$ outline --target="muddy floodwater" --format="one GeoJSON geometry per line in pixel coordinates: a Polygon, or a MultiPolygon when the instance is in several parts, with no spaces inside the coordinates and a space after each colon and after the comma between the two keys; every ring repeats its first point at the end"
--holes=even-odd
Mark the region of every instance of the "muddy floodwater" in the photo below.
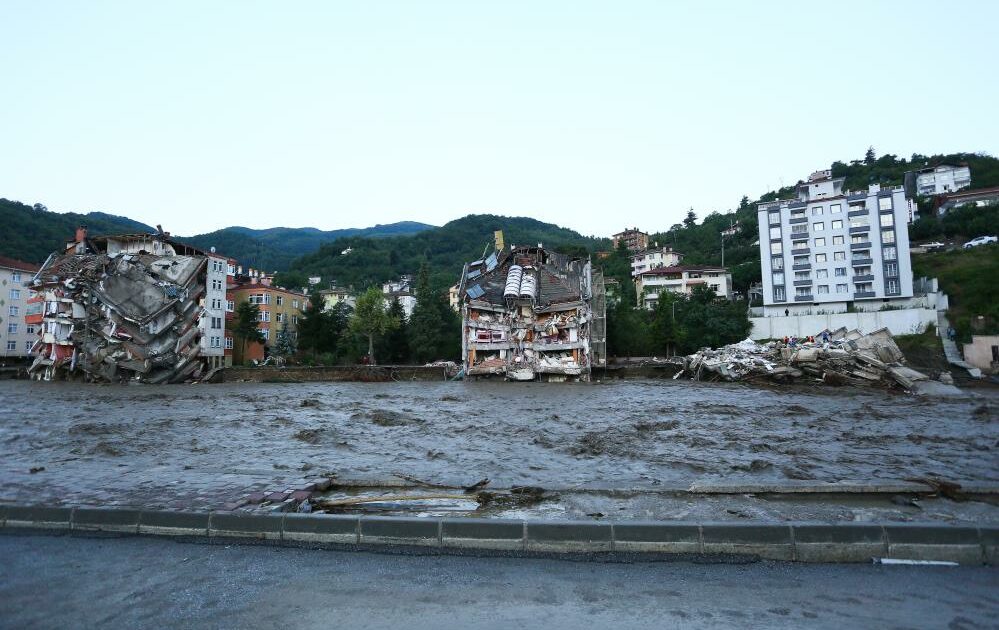
{"type": "Polygon", "coordinates": [[[685,488],[695,483],[882,483],[929,476],[983,486],[999,486],[999,392],[980,389],[961,398],[934,400],[872,390],[821,388],[766,389],[735,384],[702,384],[680,381],[633,381],[596,384],[382,383],[239,384],[163,386],[90,386],[81,384],[4,381],[0,383],[0,501],[57,496],[128,504],[170,495],[178,507],[274,484],[322,473],[373,486],[406,475],[439,483],[463,485],[488,477],[494,486],[535,485],[550,489],[632,489],[685,488]]]}

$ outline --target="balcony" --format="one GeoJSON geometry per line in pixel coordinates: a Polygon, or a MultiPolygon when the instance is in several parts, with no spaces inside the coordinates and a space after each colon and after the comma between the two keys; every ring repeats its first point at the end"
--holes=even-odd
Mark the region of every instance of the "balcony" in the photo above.
{"type": "Polygon", "coordinates": [[[814,300],[814,296],[810,295],[796,295],[794,299],[797,302],[810,302],[814,300]]]}
{"type": "Polygon", "coordinates": [[[854,266],[868,266],[873,264],[873,259],[869,257],[856,257],[852,259],[851,264],[854,266]]]}
{"type": "Polygon", "coordinates": [[[854,209],[851,208],[848,213],[848,217],[852,218],[862,216],[867,216],[868,212],[866,208],[862,208],[854,209]]]}
{"type": "Polygon", "coordinates": [[[886,209],[879,209],[879,213],[882,214],[890,214],[894,212],[894,208],[888,208],[886,209]]]}
{"type": "Polygon", "coordinates": [[[806,232],[800,232],[796,233],[792,233],[789,238],[793,241],[807,241],[810,235],[806,232]]]}
{"type": "Polygon", "coordinates": [[[851,251],[858,250],[863,250],[871,248],[871,241],[865,241],[867,242],[851,243],[851,251]]]}
{"type": "Polygon", "coordinates": [[[795,285],[793,286],[809,286],[814,282],[810,279],[806,279],[802,280],[794,280],[793,284],[795,285]]]}
{"type": "Polygon", "coordinates": [[[866,232],[870,232],[870,225],[866,225],[854,226],[851,225],[849,229],[849,233],[852,234],[866,232]]]}
{"type": "Polygon", "coordinates": [[[872,291],[866,291],[864,292],[855,292],[853,295],[854,299],[862,299],[873,298],[877,295],[872,291]]]}
{"type": "Polygon", "coordinates": [[[808,219],[807,214],[802,216],[792,216],[789,220],[789,224],[796,224],[807,223],[808,219]]]}
{"type": "Polygon", "coordinates": [[[793,264],[792,269],[796,271],[803,270],[810,270],[811,268],[811,264],[809,263],[805,263],[801,264],[793,264]]]}
{"type": "Polygon", "coordinates": [[[863,275],[855,275],[853,279],[853,283],[868,282],[873,282],[874,278],[873,274],[867,274],[863,275]]]}
{"type": "Polygon", "coordinates": [[[810,253],[810,249],[807,247],[792,247],[791,251],[793,255],[805,255],[810,253]]]}

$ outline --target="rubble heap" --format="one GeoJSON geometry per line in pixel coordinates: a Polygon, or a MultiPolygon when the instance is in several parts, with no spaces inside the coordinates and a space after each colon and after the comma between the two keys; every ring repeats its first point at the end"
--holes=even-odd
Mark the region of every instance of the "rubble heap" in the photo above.
{"type": "Polygon", "coordinates": [[[754,378],[766,378],[779,382],[789,382],[801,378],[819,379],[828,384],[881,384],[890,386],[896,384],[907,390],[912,390],[916,382],[930,380],[927,376],[904,365],[905,359],[889,331],[883,328],[868,334],[842,328],[833,332],[824,331],[814,337],[815,341],[774,341],[762,344],[747,340],[718,349],[705,349],[683,358],[683,370],[675,376],[687,375],[695,380],[718,380],[733,381],[754,378]]]}
{"type": "Polygon", "coordinates": [[[28,372],[35,378],[48,380],[82,371],[89,380],[115,382],[136,378],[147,383],[179,382],[200,376],[200,331],[198,323],[203,311],[200,299],[205,291],[207,257],[194,250],[152,235],[139,235],[125,242],[82,239],[64,254],[50,256],[34,279],[32,288],[43,302],[43,331],[33,350],[35,359],[28,372]]]}

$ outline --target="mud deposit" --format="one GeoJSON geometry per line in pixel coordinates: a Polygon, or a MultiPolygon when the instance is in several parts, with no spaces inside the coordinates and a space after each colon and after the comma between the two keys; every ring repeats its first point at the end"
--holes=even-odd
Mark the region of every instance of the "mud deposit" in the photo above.
{"type": "Polygon", "coordinates": [[[968,483],[999,485],[999,394],[988,390],[953,400],[933,400],[851,389],[762,389],[742,385],[652,381],[597,384],[412,383],[244,384],[162,386],[104,386],[0,381],[0,500],[53,495],[132,502],[168,496],[182,507],[329,471],[341,478],[378,484],[397,473],[448,484],[463,485],[488,476],[494,487],[533,485],[553,489],[588,488],[650,489],[716,482],[774,483],[796,481],[873,483],[932,476],[968,483]]]}

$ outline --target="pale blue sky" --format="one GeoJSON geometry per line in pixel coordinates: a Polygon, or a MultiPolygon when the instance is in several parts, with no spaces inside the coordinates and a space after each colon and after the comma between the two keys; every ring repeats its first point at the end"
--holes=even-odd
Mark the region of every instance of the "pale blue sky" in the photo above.
{"type": "Polygon", "coordinates": [[[107,210],[188,235],[231,225],[345,227],[412,219],[439,224],[475,211],[531,216],[593,234],[607,235],[628,224],[651,231],[669,228],[692,205],[699,215],[734,207],[743,193],[753,197],[840,159],[860,158],[867,146],[901,155],[958,151],[999,152],[999,47],[999,2],[581,2],[60,2],[0,0],[0,126],[0,195],[60,211],[107,210]]]}

